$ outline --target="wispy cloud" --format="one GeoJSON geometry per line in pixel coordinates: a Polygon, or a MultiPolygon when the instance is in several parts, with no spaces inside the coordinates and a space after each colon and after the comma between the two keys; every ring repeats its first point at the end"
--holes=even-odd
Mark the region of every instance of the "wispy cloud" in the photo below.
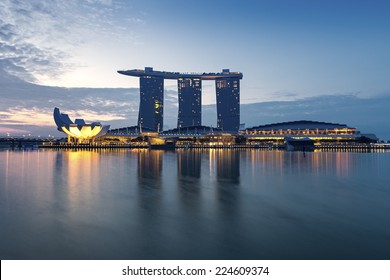
{"type": "Polygon", "coordinates": [[[24,107],[16,106],[17,107],[12,107],[4,111],[0,111],[0,125],[26,125],[49,126],[53,126],[53,123],[50,110],[46,108],[42,108],[34,107],[29,109],[24,107]]]}
{"type": "Polygon", "coordinates": [[[88,96],[80,101],[81,104],[87,106],[107,107],[120,108],[129,108],[139,105],[134,102],[127,101],[127,102],[118,101],[110,99],[105,98],[88,96]]]}
{"type": "MultiPolygon", "coordinates": [[[[0,125],[18,125],[49,126],[54,126],[53,115],[53,108],[45,108],[37,107],[27,108],[16,106],[0,112],[0,125]]],[[[118,113],[118,114],[110,112],[106,113],[102,113],[91,110],[73,110],[65,112],[72,118],[70,119],[82,118],[88,122],[99,121],[105,121],[122,120],[126,119],[124,114],[118,113]]]]}
{"type": "Polygon", "coordinates": [[[17,135],[21,134],[30,133],[30,131],[28,130],[15,128],[9,127],[0,127],[0,135],[5,134],[3,135],[12,134],[19,134],[17,135]]]}
{"type": "Polygon", "coordinates": [[[103,121],[101,122],[108,121],[121,120],[125,120],[126,118],[124,113],[111,113],[113,112],[102,113],[92,110],[83,110],[71,111],[73,110],[65,112],[72,118],[70,119],[77,118],[83,118],[86,122],[103,121]]]}
{"type": "MultiPolygon", "coordinates": [[[[75,52],[75,48],[93,43],[96,38],[109,36],[112,40],[127,38],[132,39],[135,35],[123,29],[114,16],[115,4],[110,0],[88,0],[84,1],[74,0],[63,1],[59,0],[44,1],[36,0],[25,1],[3,0],[0,3],[0,59],[10,62],[6,70],[10,73],[28,81],[39,82],[46,79],[55,78],[64,73],[81,66],[72,60],[75,52]]],[[[123,20],[131,20],[133,24],[143,24],[143,19],[130,17],[123,20]]]]}

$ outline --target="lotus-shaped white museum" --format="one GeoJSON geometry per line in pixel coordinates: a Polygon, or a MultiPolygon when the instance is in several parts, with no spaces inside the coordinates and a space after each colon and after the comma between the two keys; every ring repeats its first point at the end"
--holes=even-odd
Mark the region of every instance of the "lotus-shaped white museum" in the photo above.
{"type": "Polygon", "coordinates": [[[56,125],[58,130],[67,134],[68,136],[68,140],[70,140],[69,137],[76,141],[81,142],[88,142],[94,138],[102,136],[106,134],[110,127],[109,125],[103,125],[98,122],[94,122],[90,124],[85,123],[84,119],[75,119],[74,123],[70,120],[69,116],[60,112],[59,108],[55,108],[53,114],[56,125]]]}

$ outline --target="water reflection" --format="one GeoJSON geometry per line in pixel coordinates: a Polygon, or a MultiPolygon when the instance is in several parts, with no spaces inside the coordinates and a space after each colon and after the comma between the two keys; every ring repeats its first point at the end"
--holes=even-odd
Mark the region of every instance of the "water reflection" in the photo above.
{"type": "Polygon", "coordinates": [[[390,218],[388,214],[390,210],[390,153],[378,154],[338,153],[302,153],[250,150],[212,150],[184,150],[175,152],[140,150],[97,151],[0,151],[0,258],[5,259],[13,258],[42,259],[265,259],[390,259],[390,218]]]}
{"type": "Polygon", "coordinates": [[[161,176],[162,166],[162,159],[163,151],[157,150],[149,150],[143,149],[139,151],[138,156],[138,174],[140,178],[157,179],[161,176]]]}
{"type": "MultiPolygon", "coordinates": [[[[350,153],[324,153],[318,152],[314,153],[286,152],[282,151],[268,152],[263,151],[261,152],[253,150],[245,152],[248,156],[245,158],[246,164],[250,165],[251,176],[255,176],[260,173],[270,172],[273,174],[288,174],[298,176],[304,175],[308,173],[335,175],[342,177],[345,176],[350,176],[351,162],[351,158],[356,157],[356,154],[350,153]]],[[[363,154],[357,154],[360,158],[363,154]]]]}
{"type": "Polygon", "coordinates": [[[210,150],[210,157],[216,162],[216,177],[217,179],[215,183],[216,201],[214,202],[215,212],[215,220],[219,221],[216,227],[216,237],[218,238],[219,246],[224,246],[226,249],[226,254],[223,258],[229,258],[234,255],[238,258],[242,258],[240,253],[240,249],[246,252],[247,257],[251,257],[251,252],[245,244],[245,235],[243,234],[242,215],[242,199],[240,181],[240,151],[234,150],[210,150]],[[240,216],[236,213],[241,213],[240,216]]]}
{"type": "Polygon", "coordinates": [[[196,150],[181,150],[176,153],[177,157],[177,185],[180,191],[180,201],[182,202],[182,206],[187,210],[191,210],[193,206],[194,207],[198,207],[199,203],[200,195],[199,197],[202,187],[201,174],[202,160],[204,157],[204,153],[196,150]]]}
{"type": "Polygon", "coordinates": [[[239,183],[240,167],[240,160],[239,156],[240,151],[234,150],[211,150],[210,152],[215,154],[214,159],[215,157],[217,168],[217,176],[218,180],[223,181],[228,180],[230,183],[237,184],[239,183]]]}
{"type": "Polygon", "coordinates": [[[200,178],[201,172],[201,152],[200,152],[196,150],[180,150],[178,151],[177,152],[177,160],[178,172],[179,176],[186,177],[186,176],[196,178],[200,178]]]}

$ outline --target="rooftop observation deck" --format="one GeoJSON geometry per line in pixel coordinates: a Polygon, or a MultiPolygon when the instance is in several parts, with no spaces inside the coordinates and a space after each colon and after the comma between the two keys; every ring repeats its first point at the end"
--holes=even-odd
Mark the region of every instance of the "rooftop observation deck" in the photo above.
{"type": "Polygon", "coordinates": [[[156,71],[151,67],[145,67],[144,70],[137,69],[129,70],[122,70],[116,71],[120,74],[137,77],[153,76],[154,77],[161,77],[165,79],[169,79],[190,78],[198,78],[202,80],[214,80],[220,78],[237,78],[242,79],[243,75],[241,72],[232,72],[228,69],[223,69],[223,71],[219,73],[186,73],[176,72],[156,71]]]}

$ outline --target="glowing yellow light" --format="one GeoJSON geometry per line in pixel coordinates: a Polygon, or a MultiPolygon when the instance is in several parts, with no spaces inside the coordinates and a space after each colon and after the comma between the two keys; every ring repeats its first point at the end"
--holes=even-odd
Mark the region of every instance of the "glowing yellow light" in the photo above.
{"type": "Polygon", "coordinates": [[[65,126],[62,126],[61,129],[68,135],[75,138],[82,139],[89,139],[94,137],[99,134],[103,127],[98,125],[93,128],[89,125],[85,125],[81,127],[81,130],[79,129],[77,125],[72,125],[69,127],[69,131],[65,126]]]}

